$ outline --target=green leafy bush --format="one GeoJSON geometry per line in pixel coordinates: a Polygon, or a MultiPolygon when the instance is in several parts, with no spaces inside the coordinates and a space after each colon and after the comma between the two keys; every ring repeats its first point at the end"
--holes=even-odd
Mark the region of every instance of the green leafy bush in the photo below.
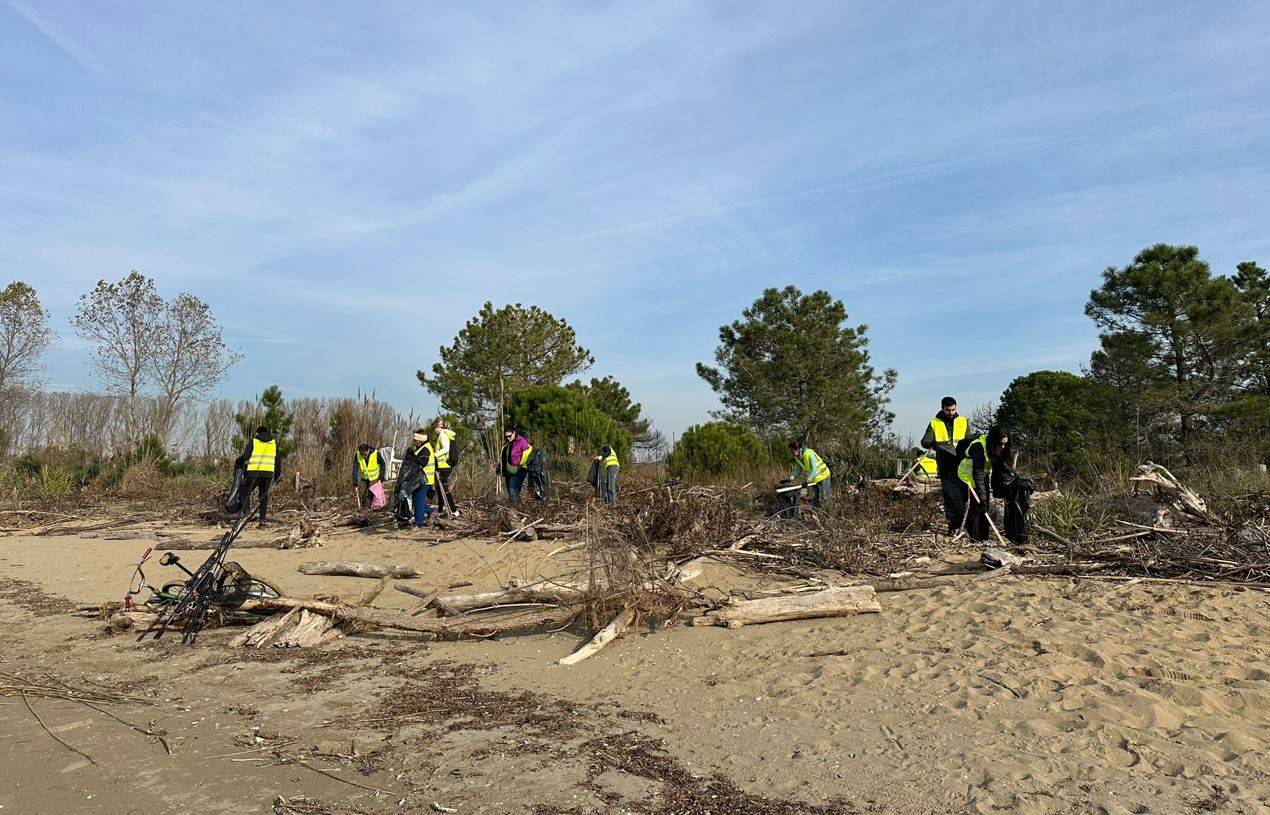
{"type": "Polygon", "coordinates": [[[668,459],[668,471],[676,477],[713,477],[734,474],[770,465],[771,459],[762,442],[747,430],[739,425],[727,422],[710,422],[688,428],[677,442],[668,459]]]}
{"type": "Polygon", "coordinates": [[[509,424],[521,428],[535,446],[553,454],[557,458],[577,457],[589,459],[600,445],[612,445],[623,463],[628,462],[632,443],[631,433],[611,417],[595,408],[581,392],[566,387],[546,385],[529,388],[513,394],[508,402],[507,415],[509,424]]]}

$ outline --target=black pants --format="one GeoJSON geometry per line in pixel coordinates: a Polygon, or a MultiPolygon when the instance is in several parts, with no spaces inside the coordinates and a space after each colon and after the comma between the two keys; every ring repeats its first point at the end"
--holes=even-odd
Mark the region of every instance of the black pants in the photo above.
{"type": "Polygon", "coordinates": [[[988,518],[991,511],[991,499],[987,498],[980,502],[971,498],[969,512],[966,523],[966,530],[972,541],[985,541],[989,539],[990,529],[988,518]]]}
{"type": "Polygon", "coordinates": [[[941,486],[944,512],[947,524],[948,534],[955,534],[961,527],[968,498],[968,486],[958,476],[954,468],[951,473],[940,473],[939,477],[941,486]]]}
{"type": "Polygon", "coordinates": [[[438,505],[441,509],[452,511],[457,509],[454,493],[451,486],[451,476],[453,472],[453,467],[437,468],[437,479],[439,483],[439,489],[444,490],[444,500],[438,494],[438,505]]]}
{"type": "Polygon", "coordinates": [[[266,516],[268,500],[268,494],[274,479],[273,473],[256,473],[248,472],[245,482],[243,498],[245,508],[249,508],[250,497],[253,490],[259,492],[258,511],[259,521],[264,521],[266,516]]]}

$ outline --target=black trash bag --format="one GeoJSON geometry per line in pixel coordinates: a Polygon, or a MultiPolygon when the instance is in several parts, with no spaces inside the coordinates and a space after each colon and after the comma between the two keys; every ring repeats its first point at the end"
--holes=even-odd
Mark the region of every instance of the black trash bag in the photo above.
{"type": "Polygon", "coordinates": [[[246,469],[244,465],[236,465],[233,470],[228,497],[226,504],[226,512],[230,514],[238,514],[243,508],[243,503],[247,496],[247,492],[244,488],[246,469]]]}
{"type": "Polygon", "coordinates": [[[531,492],[537,500],[543,501],[547,500],[550,494],[550,484],[548,475],[545,471],[537,472],[531,469],[528,474],[527,478],[531,492]]]}
{"type": "Polygon", "coordinates": [[[773,511],[772,513],[776,518],[791,519],[795,517],[795,510],[801,494],[801,483],[786,479],[778,483],[772,495],[773,499],[769,506],[773,511]],[[795,485],[797,483],[800,489],[785,489],[795,485]]]}
{"type": "Polygon", "coordinates": [[[537,449],[532,452],[525,467],[530,490],[537,500],[545,500],[549,497],[550,491],[549,477],[547,473],[547,458],[544,451],[537,449]]]}
{"type": "Polygon", "coordinates": [[[394,517],[398,522],[407,523],[412,523],[414,519],[414,510],[413,497],[418,490],[424,486],[425,482],[424,474],[417,468],[410,468],[400,474],[398,478],[394,508],[394,517]]]}
{"type": "Polygon", "coordinates": [[[400,492],[396,494],[393,512],[395,520],[400,524],[408,524],[413,523],[414,515],[413,499],[408,495],[400,492]]]}
{"type": "Polygon", "coordinates": [[[1030,509],[1030,499],[1036,488],[1034,480],[1012,473],[994,486],[994,490],[1003,503],[1003,537],[1016,544],[1024,544],[1028,541],[1027,515],[1030,509]]]}
{"type": "Polygon", "coordinates": [[[598,488],[599,478],[600,461],[593,460],[587,474],[586,481],[590,486],[598,488]]]}

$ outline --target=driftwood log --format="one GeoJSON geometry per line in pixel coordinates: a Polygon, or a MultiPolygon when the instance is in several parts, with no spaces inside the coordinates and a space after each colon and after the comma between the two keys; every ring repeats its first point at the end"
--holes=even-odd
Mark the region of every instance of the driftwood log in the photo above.
{"type": "Polygon", "coordinates": [[[573,665],[586,659],[595,654],[624,633],[634,621],[635,615],[634,610],[626,606],[617,616],[594,636],[589,642],[570,655],[559,660],[558,664],[564,666],[573,665]]]}
{"type": "Polygon", "coordinates": [[[268,617],[231,641],[231,646],[260,647],[308,647],[320,645],[345,635],[344,627],[337,619],[305,609],[293,608],[285,613],[268,617]]]}
{"type": "Polygon", "coordinates": [[[447,614],[462,613],[476,609],[509,604],[541,602],[553,603],[578,599],[586,589],[583,585],[571,583],[537,583],[525,586],[514,586],[501,590],[463,594],[447,595],[435,598],[435,605],[447,614]]]}
{"type": "Polygon", "coordinates": [[[745,625],[790,620],[844,616],[862,613],[875,613],[881,610],[872,586],[833,587],[815,592],[745,601],[726,606],[693,619],[693,625],[716,625],[735,629],[745,625]]]}
{"type": "Polygon", "coordinates": [[[1166,467],[1150,462],[1139,465],[1137,474],[1129,480],[1136,485],[1149,484],[1153,486],[1158,494],[1164,496],[1178,510],[1204,521],[1214,522],[1219,519],[1207,508],[1205,501],[1196,493],[1184,485],[1166,467]]]}
{"type": "Polygon", "coordinates": [[[550,608],[495,617],[468,617],[427,619],[416,617],[400,612],[336,604],[323,601],[294,598],[273,598],[246,601],[240,610],[254,612],[286,611],[293,608],[306,609],[338,620],[354,622],[372,628],[397,630],[430,635],[445,639],[454,639],[538,630],[549,627],[558,628],[571,622],[577,611],[569,608],[550,608]]]}
{"type": "Polygon", "coordinates": [[[350,561],[326,561],[301,563],[298,569],[301,573],[310,575],[353,576],[373,578],[409,578],[418,576],[419,572],[414,567],[402,564],[392,565],[350,561]]]}
{"type": "MultiPolygon", "coordinates": [[[[154,549],[178,551],[214,550],[219,544],[219,539],[204,541],[197,541],[185,538],[158,538],[154,549]]],[[[233,545],[234,550],[249,549],[285,549],[290,547],[286,545],[287,539],[283,538],[253,540],[249,539],[245,540],[240,538],[235,541],[233,545]]]]}

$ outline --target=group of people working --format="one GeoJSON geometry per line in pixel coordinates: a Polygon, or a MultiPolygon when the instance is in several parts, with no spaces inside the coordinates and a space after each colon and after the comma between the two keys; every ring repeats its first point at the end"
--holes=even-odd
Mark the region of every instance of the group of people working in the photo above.
{"type": "MultiPolygon", "coordinates": [[[[999,426],[973,436],[967,418],[958,413],[956,400],[949,395],[929,423],[921,442],[923,449],[933,452],[949,536],[965,530],[974,541],[987,540],[992,527],[991,504],[994,495],[1004,503],[1004,537],[1022,543],[1026,535],[1025,518],[1033,485],[1015,471],[1009,434],[999,426]]],[[[430,431],[423,426],[415,430],[402,458],[392,505],[400,523],[424,527],[438,511],[460,517],[451,477],[459,456],[454,433],[445,419],[438,419],[430,431]]],[[[507,427],[496,470],[503,478],[509,502],[519,503],[526,479],[535,498],[545,500],[550,492],[544,453],[537,451],[518,427],[507,427]]],[[[282,474],[282,459],[270,429],[260,426],[235,464],[245,470],[244,497],[258,492],[259,526],[265,526],[269,488],[282,474]]],[[[784,491],[791,496],[786,511],[791,515],[804,490],[809,492],[811,506],[820,509],[830,496],[831,470],[822,457],[802,441],[794,440],[787,445],[794,466],[784,491]]],[[[374,445],[362,443],[355,456],[353,476],[359,508],[385,506],[388,465],[374,445]]],[[[604,444],[596,452],[588,479],[598,498],[615,505],[620,464],[615,448],[604,444]]]]}
{"type": "MultiPolygon", "coordinates": [[[[447,420],[438,418],[431,429],[420,427],[414,431],[402,457],[391,502],[392,509],[402,525],[425,526],[439,511],[457,519],[460,515],[452,477],[459,456],[455,433],[447,420]]],[[[509,502],[518,503],[526,480],[535,498],[545,501],[549,493],[545,453],[536,450],[520,429],[511,426],[506,431],[496,470],[503,478],[509,502]]],[[[234,465],[244,471],[243,496],[249,498],[253,490],[259,493],[257,508],[259,525],[265,526],[270,486],[281,477],[282,456],[275,438],[268,427],[258,427],[234,465]]],[[[362,442],[355,453],[352,474],[358,508],[382,508],[390,503],[386,491],[390,465],[374,445],[362,442]]],[[[620,463],[615,449],[606,444],[598,449],[594,458],[598,477],[593,480],[596,496],[609,503],[617,502],[617,480],[620,463]]]]}
{"type": "MultiPolygon", "coordinates": [[[[454,519],[460,516],[451,476],[458,461],[458,449],[454,442],[456,437],[447,420],[437,419],[431,430],[422,426],[415,430],[403,454],[397,475],[392,507],[400,525],[424,526],[438,513],[447,514],[454,519]]],[[[380,508],[388,502],[384,485],[388,475],[388,464],[373,445],[364,443],[359,446],[354,463],[354,477],[359,508],[380,508]]]]}
{"type": "MultiPolygon", "coordinates": [[[[1018,544],[1026,541],[1026,517],[1034,484],[1017,473],[1008,432],[996,425],[982,434],[973,435],[967,418],[958,414],[956,399],[946,396],[941,402],[941,409],[929,423],[922,440],[923,450],[932,451],[940,484],[948,535],[956,535],[964,529],[973,541],[986,541],[994,525],[992,513],[992,498],[1000,499],[1004,507],[1002,536],[1018,544]]],[[[803,491],[810,491],[810,504],[818,509],[830,497],[831,469],[814,450],[796,439],[787,445],[794,464],[788,480],[776,489],[787,497],[783,513],[791,518],[803,491]]]]}
{"type": "Polygon", "coordinates": [[[1003,537],[1020,544],[1026,540],[1025,519],[1034,485],[1015,471],[1009,433],[995,425],[985,433],[973,435],[967,417],[958,414],[956,399],[948,395],[941,400],[941,408],[930,421],[921,442],[923,448],[934,453],[948,535],[955,535],[964,529],[973,541],[987,541],[993,525],[991,510],[993,497],[1000,499],[1005,508],[1003,537]]]}

